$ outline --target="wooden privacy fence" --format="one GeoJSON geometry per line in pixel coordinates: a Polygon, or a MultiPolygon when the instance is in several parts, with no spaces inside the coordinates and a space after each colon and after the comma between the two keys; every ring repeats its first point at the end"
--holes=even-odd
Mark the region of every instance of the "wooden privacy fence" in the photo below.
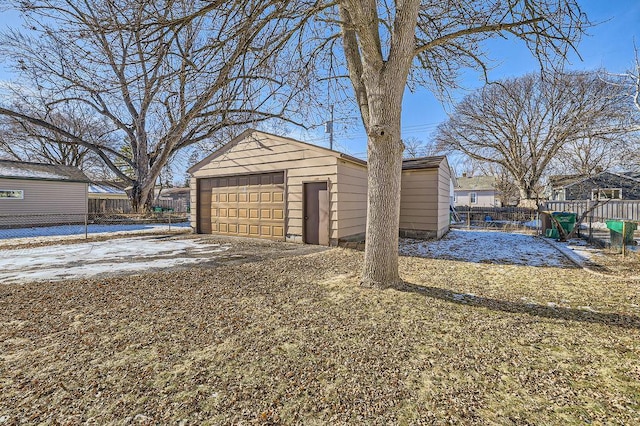
{"type": "MultiPolygon", "coordinates": [[[[93,214],[116,213],[128,214],[133,212],[130,201],[127,199],[88,199],[88,213],[93,214]]],[[[154,200],[153,205],[155,207],[160,207],[163,209],[170,209],[177,213],[187,213],[189,206],[185,200],[154,200]]]]}
{"type": "Polygon", "coordinates": [[[88,199],[88,214],[103,213],[131,213],[132,209],[130,201],[126,199],[88,199]]]}
{"type": "MultiPolygon", "coordinates": [[[[634,221],[640,221],[640,200],[610,200],[598,206],[594,209],[589,216],[593,222],[603,222],[607,220],[614,219],[634,221]]],[[[544,210],[551,211],[563,211],[576,213],[579,218],[585,210],[587,210],[597,202],[592,200],[586,200],[582,201],[548,201],[544,203],[544,210]]]]}

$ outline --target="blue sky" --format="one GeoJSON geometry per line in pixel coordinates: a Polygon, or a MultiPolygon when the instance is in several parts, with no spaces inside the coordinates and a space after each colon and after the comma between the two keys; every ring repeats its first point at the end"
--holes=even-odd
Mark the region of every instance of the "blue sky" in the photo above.
{"type": "MultiPolygon", "coordinates": [[[[584,0],[579,3],[592,22],[599,24],[588,30],[589,35],[584,38],[578,47],[582,60],[575,55],[570,58],[570,69],[588,69],[605,68],[611,72],[622,72],[631,67],[634,53],[633,48],[634,41],[640,45],[640,0],[584,0]]],[[[428,142],[435,127],[447,118],[447,108],[438,102],[428,90],[422,89],[414,93],[406,92],[404,101],[402,130],[403,138],[413,137],[428,142]]],[[[523,45],[515,42],[499,40],[490,44],[489,54],[494,61],[490,77],[493,80],[521,75],[539,70],[537,62],[523,45]]],[[[366,153],[366,138],[361,127],[356,125],[345,131],[340,131],[335,135],[336,149],[355,155],[362,156],[366,153]]],[[[312,132],[292,132],[291,136],[324,146],[328,146],[328,136],[320,130],[312,132]]],[[[9,27],[19,25],[19,15],[11,12],[0,12],[0,30],[5,30],[9,27]]],[[[469,90],[481,87],[483,83],[478,74],[468,72],[462,83],[469,90]]],[[[0,80],[10,80],[11,76],[0,61],[0,80]]],[[[458,91],[454,95],[458,100],[468,92],[458,91]]],[[[358,113],[354,111],[352,117],[358,117],[358,113]]]]}
{"type": "MultiPolygon", "coordinates": [[[[604,68],[611,72],[623,72],[632,66],[634,55],[634,39],[640,48],[640,0],[585,0],[580,2],[582,8],[592,22],[600,24],[588,30],[589,35],[584,37],[578,47],[582,60],[575,55],[570,56],[569,69],[584,70],[604,68]]],[[[426,90],[421,90],[416,93],[405,93],[402,115],[402,138],[412,137],[425,141],[430,140],[432,132],[439,123],[447,119],[447,109],[426,90]]],[[[489,54],[495,62],[489,77],[493,80],[518,76],[539,70],[539,65],[523,44],[500,40],[491,43],[489,54]]],[[[360,156],[366,153],[366,139],[361,130],[355,130],[344,135],[337,135],[337,149],[360,156]]],[[[468,89],[480,88],[483,84],[480,75],[469,72],[462,84],[468,89]]],[[[455,95],[459,100],[469,91],[459,91],[455,95]]]]}

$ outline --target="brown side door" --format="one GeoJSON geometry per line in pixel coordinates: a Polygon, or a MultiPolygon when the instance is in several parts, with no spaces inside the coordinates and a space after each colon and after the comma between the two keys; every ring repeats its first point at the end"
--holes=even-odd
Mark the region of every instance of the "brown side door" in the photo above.
{"type": "Polygon", "coordinates": [[[329,245],[329,196],[327,188],[327,182],[304,183],[304,242],[308,244],[325,245],[329,245]]]}
{"type": "Polygon", "coordinates": [[[208,234],[212,233],[212,227],[211,214],[212,204],[211,179],[204,178],[202,179],[198,179],[197,183],[198,191],[198,197],[197,204],[198,208],[197,213],[197,229],[198,233],[208,234]]]}

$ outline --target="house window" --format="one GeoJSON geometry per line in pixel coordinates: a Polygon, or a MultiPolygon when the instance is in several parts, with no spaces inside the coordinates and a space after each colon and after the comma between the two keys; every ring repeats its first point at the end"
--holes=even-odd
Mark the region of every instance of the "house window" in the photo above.
{"type": "Polygon", "coordinates": [[[22,190],[0,190],[0,199],[24,199],[24,191],[22,190]]]}
{"type": "Polygon", "coordinates": [[[472,192],[470,193],[469,194],[470,204],[476,204],[477,202],[477,194],[476,192],[472,192]]]}
{"type": "Polygon", "coordinates": [[[552,200],[559,201],[565,201],[566,196],[565,193],[565,189],[560,189],[562,190],[553,190],[552,200]]]}
{"type": "Polygon", "coordinates": [[[622,199],[622,192],[620,188],[596,188],[592,190],[592,199],[595,200],[618,199],[622,199]]]}

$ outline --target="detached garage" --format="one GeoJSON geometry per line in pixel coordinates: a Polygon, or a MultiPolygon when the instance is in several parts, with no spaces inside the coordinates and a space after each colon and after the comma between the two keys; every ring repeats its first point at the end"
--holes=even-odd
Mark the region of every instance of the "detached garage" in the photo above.
{"type": "MultiPolygon", "coordinates": [[[[365,161],[334,151],[295,140],[254,130],[248,130],[191,168],[191,205],[196,207],[191,210],[191,225],[197,232],[262,238],[325,245],[335,245],[342,241],[363,241],[366,229],[367,193],[367,167],[365,161]]],[[[440,237],[447,232],[449,223],[449,167],[445,157],[430,157],[404,161],[403,166],[400,226],[402,235],[417,237],[440,237]]]]}
{"type": "Polygon", "coordinates": [[[196,208],[192,209],[191,224],[196,232],[238,236],[244,236],[324,245],[335,244],[340,240],[359,239],[364,238],[366,218],[366,199],[367,175],[366,162],[341,153],[295,140],[254,130],[248,130],[188,170],[191,175],[191,202],[196,208]]]}

